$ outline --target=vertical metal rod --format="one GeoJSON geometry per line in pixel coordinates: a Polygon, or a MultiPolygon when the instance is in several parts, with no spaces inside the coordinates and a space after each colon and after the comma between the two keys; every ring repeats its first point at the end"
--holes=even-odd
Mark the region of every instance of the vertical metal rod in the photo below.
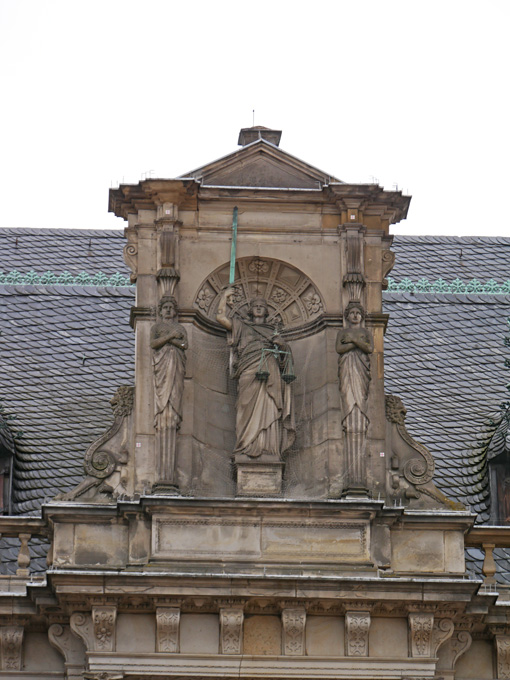
{"type": "Polygon", "coordinates": [[[232,231],[231,251],[230,266],[229,285],[234,284],[235,272],[236,248],[237,244],[237,228],[238,212],[238,208],[236,205],[233,210],[232,231]]]}

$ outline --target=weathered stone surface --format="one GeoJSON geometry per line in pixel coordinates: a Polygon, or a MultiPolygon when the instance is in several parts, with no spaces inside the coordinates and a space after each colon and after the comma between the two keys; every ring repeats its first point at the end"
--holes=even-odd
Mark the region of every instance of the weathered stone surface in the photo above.
{"type": "Polygon", "coordinates": [[[277,656],[281,654],[282,642],[281,622],[278,616],[250,616],[245,618],[244,627],[244,653],[254,655],[272,655],[277,656]]]}

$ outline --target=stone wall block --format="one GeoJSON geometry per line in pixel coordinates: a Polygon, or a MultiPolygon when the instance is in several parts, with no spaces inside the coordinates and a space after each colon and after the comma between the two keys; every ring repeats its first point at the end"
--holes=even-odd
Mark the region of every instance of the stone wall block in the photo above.
{"type": "Polygon", "coordinates": [[[156,638],[156,648],[158,652],[175,653],[179,653],[180,631],[180,608],[156,608],[156,623],[157,627],[156,638]]]}
{"type": "Polygon", "coordinates": [[[92,618],[94,634],[94,643],[95,651],[102,651],[111,652],[115,651],[116,645],[116,626],[117,608],[114,606],[97,606],[92,608],[92,618]]]}
{"type": "Polygon", "coordinates": [[[305,636],[306,614],[305,609],[284,609],[282,612],[282,626],[283,630],[282,643],[282,648],[283,654],[297,656],[305,654],[305,636]]]}
{"type": "Polygon", "coordinates": [[[225,654],[242,654],[243,641],[242,638],[244,614],[242,608],[224,608],[220,610],[220,653],[225,654]]]}
{"type": "Polygon", "coordinates": [[[0,626],[0,669],[6,671],[22,671],[22,650],[24,631],[23,626],[0,626]]]}
{"type": "Polygon", "coordinates": [[[432,636],[434,624],[434,617],[432,613],[410,613],[408,618],[409,624],[409,641],[410,655],[412,658],[421,657],[426,657],[430,658],[432,649],[432,636]]]}
{"type": "Polygon", "coordinates": [[[369,632],[371,620],[370,613],[361,611],[356,611],[352,612],[346,612],[345,617],[345,647],[347,656],[358,656],[367,657],[369,654],[369,632]]]}

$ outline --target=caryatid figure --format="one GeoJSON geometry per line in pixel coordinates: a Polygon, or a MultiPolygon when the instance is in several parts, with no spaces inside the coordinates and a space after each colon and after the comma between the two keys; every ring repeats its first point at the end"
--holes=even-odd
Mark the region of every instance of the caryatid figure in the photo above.
{"type": "Polygon", "coordinates": [[[231,318],[227,315],[227,304],[234,291],[228,287],[220,297],[216,319],[228,332],[228,342],[234,353],[233,376],[238,382],[238,393],[236,407],[236,444],[234,452],[236,456],[244,454],[252,459],[262,457],[280,461],[283,453],[293,444],[295,437],[292,390],[290,385],[281,374],[286,366],[292,365],[290,348],[275,331],[275,327],[267,322],[268,306],[265,298],[254,298],[250,303],[248,320],[236,315],[231,318]]]}
{"type": "Polygon", "coordinates": [[[367,408],[370,380],[370,356],[373,351],[373,340],[370,331],[361,325],[364,319],[364,308],[358,303],[352,302],[347,305],[344,316],[347,325],[338,332],[336,343],[336,350],[339,355],[338,368],[342,410],[342,424],[345,437],[346,451],[346,475],[347,489],[352,492],[367,493],[365,450],[367,433],[369,422],[367,408]]]}
{"type": "Polygon", "coordinates": [[[160,298],[158,309],[158,321],[151,327],[150,342],[152,350],[155,402],[154,426],[156,431],[156,449],[158,457],[158,479],[156,485],[177,489],[176,462],[176,446],[177,434],[182,418],[182,399],[186,358],[185,351],[188,347],[186,329],[176,320],[178,311],[177,302],[173,296],[166,294],[160,298]]]}

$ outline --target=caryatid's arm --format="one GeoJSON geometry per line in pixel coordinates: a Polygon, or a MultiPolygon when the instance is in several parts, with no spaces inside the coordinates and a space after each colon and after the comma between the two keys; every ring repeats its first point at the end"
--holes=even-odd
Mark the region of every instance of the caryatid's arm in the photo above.
{"type": "Polygon", "coordinates": [[[228,318],[227,313],[227,303],[229,298],[234,292],[233,288],[229,287],[222,292],[220,296],[216,317],[217,322],[225,328],[226,330],[231,331],[232,329],[232,321],[228,318]]]}

